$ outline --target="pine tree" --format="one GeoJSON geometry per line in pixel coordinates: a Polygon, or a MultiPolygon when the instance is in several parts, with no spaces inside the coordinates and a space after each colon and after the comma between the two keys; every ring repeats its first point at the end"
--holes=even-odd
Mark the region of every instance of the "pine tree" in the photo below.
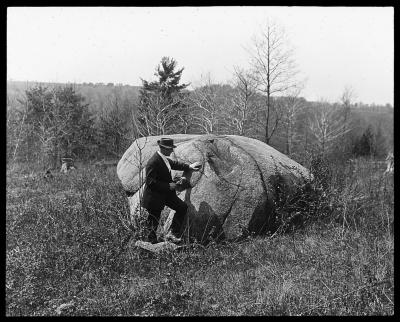
{"type": "Polygon", "coordinates": [[[167,101],[171,100],[173,95],[177,94],[188,86],[187,84],[179,84],[184,68],[182,68],[177,71],[174,70],[177,66],[177,62],[172,58],[167,57],[163,57],[160,64],[158,65],[156,73],[154,75],[158,77],[158,81],[150,82],[150,83],[145,80],[142,80],[143,86],[141,93],[147,92],[160,94],[163,100],[167,101]]]}
{"type": "Polygon", "coordinates": [[[371,125],[369,125],[362,135],[359,140],[356,141],[353,149],[353,153],[357,156],[370,156],[373,154],[374,150],[374,133],[373,129],[371,125]]]}
{"type": "Polygon", "coordinates": [[[184,110],[184,100],[185,96],[182,91],[190,84],[180,84],[181,77],[184,67],[176,71],[177,63],[173,58],[163,57],[154,74],[158,79],[156,81],[150,82],[142,79],[142,87],[140,91],[138,114],[138,118],[141,129],[142,135],[155,135],[164,134],[178,130],[174,122],[175,117],[184,110]]]}
{"type": "Polygon", "coordinates": [[[376,130],[374,134],[373,147],[373,152],[374,156],[379,158],[383,158],[386,156],[387,152],[387,146],[386,139],[383,133],[381,126],[379,125],[376,130]]]}

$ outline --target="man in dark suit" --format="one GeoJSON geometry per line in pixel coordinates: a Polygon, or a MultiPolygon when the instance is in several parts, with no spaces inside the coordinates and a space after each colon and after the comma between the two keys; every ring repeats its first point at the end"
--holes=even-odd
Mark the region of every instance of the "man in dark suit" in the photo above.
{"type": "Polygon", "coordinates": [[[150,243],[157,243],[156,231],[158,226],[159,218],[162,210],[166,206],[176,211],[171,226],[171,233],[166,237],[173,242],[180,242],[181,240],[178,236],[188,207],[185,202],[179,199],[176,194],[177,185],[172,181],[171,170],[189,170],[198,171],[202,166],[198,163],[188,164],[166,158],[171,155],[175,146],[172,139],[166,138],[162,138],[158,142],[160,149],[149,160],[146,166],[146,178],[142,201],[142,206],[149,211],[148,224],[150,231],[148,238],[150,243]]]}

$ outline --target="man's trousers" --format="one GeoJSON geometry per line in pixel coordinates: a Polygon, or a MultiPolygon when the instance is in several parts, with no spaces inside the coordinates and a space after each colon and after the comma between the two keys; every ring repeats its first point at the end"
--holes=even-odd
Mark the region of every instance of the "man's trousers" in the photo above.
{"type": "MultiPolygon", "coordinates": [[[[172,196],[166,200],[166,206],[176,211],[172,221],[171,227],[171,231],[176,237],[180,237],[179,236],[188,207],[186,203],[177,197],[176,194],[171,194],[172,196]]],[[[159,220],[162,209],[157,210],[151,209],[147,209],[149,213],[148,222],[148,226],[150,230],[148,238],[150,242],[156,242],[157,238],[156,233],[159,222],[159,220]]]]}

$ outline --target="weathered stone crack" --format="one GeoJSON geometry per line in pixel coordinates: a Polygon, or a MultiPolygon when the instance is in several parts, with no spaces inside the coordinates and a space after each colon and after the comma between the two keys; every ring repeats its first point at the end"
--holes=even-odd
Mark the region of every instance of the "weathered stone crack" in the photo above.
{"type": "Polygon", "coordinates": [[[230,139],[227,137],[223,137],[228,141],[232,144],[232,145],[241,150],[252,159],[254,163],[257,168],[258,172],[259,173],[263,188],[265,193],[267,194],[268,192],[267,186],[262,173],[262,170],[255,158],[241,146],[235,143],[230,139]]]}
{"type": "Polygon", "coordinates": [[[230,206],[227,211],[223,216],[222,225],[225,223],[226,219],[232,210],[232,209],[234,205],[237,200],[237,196],[239,192],[240,187],[241,189],[241,184],[243,176],[241,174],[239,184],[237,184],[237,188],[232,199],[234,199],[233,200],[230,206]]]}

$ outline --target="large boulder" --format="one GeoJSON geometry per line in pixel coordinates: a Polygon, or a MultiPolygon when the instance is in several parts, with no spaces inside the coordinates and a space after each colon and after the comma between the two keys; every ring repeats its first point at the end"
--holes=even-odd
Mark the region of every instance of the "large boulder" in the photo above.
{"type": "MultiPolygon", "coordinates": [[[[275,229],[275,205],[278,194],[276,185],[288,192],[294,190],[297,186],[310,178],[310,174],[308,170],[285,155],[266,144],[258,140],[241,136],[229,135],[194,135],[176,134],[167,136],[173,139],[177,147],[171,157],[189,163],[197,161],[201,162],[203,168],[198,172],[190,172],[173,171],[173,176],[183,176],[187,178],[190,184],[189,188],[179,193],[179,197],[189,205],[185,225],[186,231],[190,237],[194,237],[199,241],[204,241],[211,237],[234,239],[248,233],[261,234],[275,229]]],[[[157,140],[162,136],[151,136],[135,140],[122,157],[117,166],[117,174],[124,188],[130,196],[129,201],[132,215],[138,214],[137,205],[143,190],[143,185],[145,177],[145,166],[150,157],[158,150],[157,140]]],[[[175,212],[170,212],[169,220],[175,212]]]]}

